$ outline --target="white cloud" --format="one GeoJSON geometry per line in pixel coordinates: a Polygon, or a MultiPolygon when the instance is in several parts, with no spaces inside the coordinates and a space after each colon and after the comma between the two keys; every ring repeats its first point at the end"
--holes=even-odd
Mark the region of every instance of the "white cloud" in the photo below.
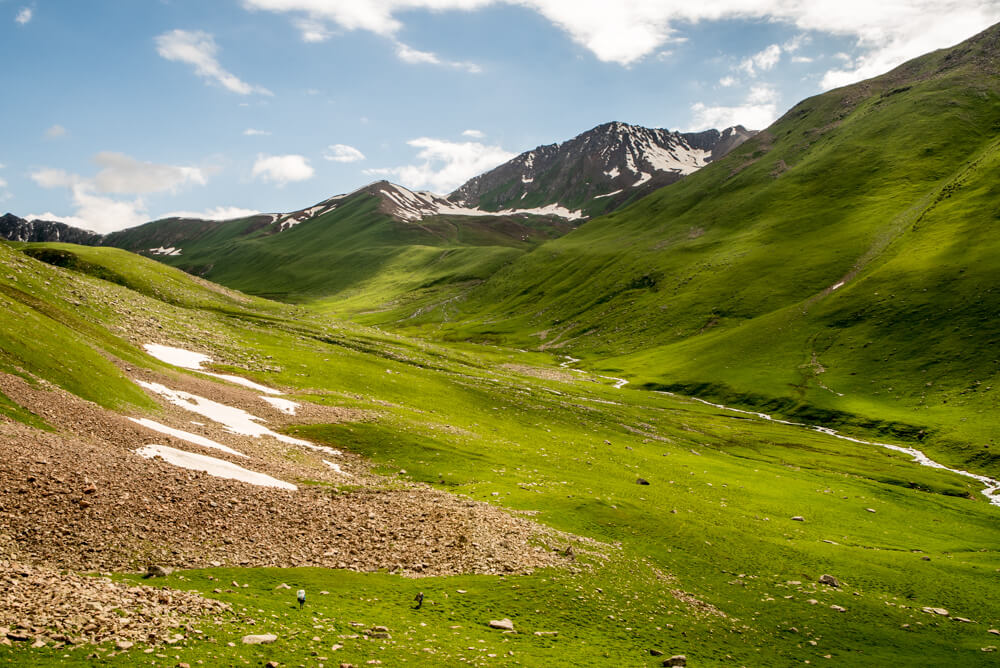
{"type": "Polygon", "coordinates": [[[177,190],[180,186],[188,184],[206,185],[207,169],[194,167],[166,165],[139,161],[122,153],[102,152],[94,156],[94,162],[102,169],[91,179],[56,168],[40,168],[31,172],[30,177],[42,188],[70,188],[75,212],[70,216],[62,216],[49,212],[32,215],[28,217],[63,222],[78,227],[104,233],[137,225],[150,220],[143,199],[122,200],[104,196],[108,194],[142,194],[177,190]]]}
{"type": "Polygon", "coordinates": [[[193,65],[197,75],[220,85],[228,90],[243,95],[256,94],[273,95],[265,88],[247,83],[223,68],[216,58],[218,47],[212,35],[203,31],[187,31],[178,29],[161,34],[155,38],[159,55],[168,60],[193,65]]]}
{"type": "Polygon", "coordinates": [[[246,136],[269,136],[272,134],[270,131],[266,131],[252,128],[248,128],[242,133],[246,136]]]}
{"type": "Polygon", "coordinates": [[[358,149],[348,145],[340,144],[335,144],[329,146],[327,151],[323,154],[325,159],[331,161],[345,163],[350,163],[360,161],[365,159],[364,154],[358,149]]]}
{"type": "Polygon", "coordinates": [[[734,106],[708,106],[700,102],[692,106],[693,118],[690,126],[690,130],[703,130],[709,128],[721,129],[737,125],[742,125],[749,129],[763,129],[770,125],[778,116],[777,102],[778,98],[776,90],[769,85],[754,85],[750,90],[742,103],[734,106]]]}
{"type": "Polygon", "coordinates": [[[508,152],[498,146],[488,146],[478,142],[454,142],[424,137],[408,141],[408,145],[418,149],[417,158],[420,163],[391,168],[368,169],[363,172],[370,176],[393,177],[403,185],[413,189],[428,189],[441,193],[449,192],[469,179],[513,158],[515,154],[508,152]]]}
{"type": "Polygon", "coordinates": [[[485,137],[485,133],[479,130],[473,129],[467,129],[462,132],[462,136],[463,136],[475,139],[481,139],[485,137]]]}
{"type": "Polygon", "coordinates": [[[45,136],[50,139],[54,139],[59,138],[65,136],[67,132],[66,128],[58,124],[54,124],[45,131],[45,136]]]}
{"type": "Polygon", "coordinates": [[[24,25],[31,21],[33,17],[33,10],[28,7],[24,7],[19,10],[15,17],[15,22],[21,25],[24,25]]]}
{"type": "Polygon", "coordinates": [[[189,183],[203,185],[207,183],[204,170],[196,167],[167,165],[148,162],[142,162],[124,154],[112,152],[100,152],[94,158],[94,162],[102,168],[93,180],[96,189],[102,193],[137,194],[176,190],[179,186],[189,183]]]}
{"type": "Polygon", "coordinates": [[[743,60],[738,68],[750,76],[756,76],[758,71],[770,71],[779,61],[783,49],[777,44],[772,44],[761,51],[743,60]]]}
{"type": "Polygon", "coordinates": [[[734,86],[738,83],[737,79],[731,76],[726,76],[721,78],[718,82],[720,86],[725,87],[730,87],[734,86]]]}
{"type": "Polygon", "coordinates": [[[313,177],[315,171],[304,156],[294,154],[275,156],[271,156],[260,154],[254,164],[252,170],[252,176],[261,180],[274,183],[281,187],[288,183],[307,180],[313,177]]]}
{"type": "Polygon", "coordinates": [[[230,220],[248,217],[260,213],[260,211],[232,206],[220,206],[201,211],[174,211],[163,214],[160,218],[185,218],[209,220],[230,220]]]}
{"type": "Polygon", "coordinates": [[[52,168],[42,168],[31,172],[30,177],[40,186],[44,188],[71,187],[75,186],[83,181],[82,177],[66,172],[65,170],[52,168]]]}
{"type": "Polygon", "coordinates": [[[148,221],[149,217],[141,197],[131,201],[122,201],[96,195],[92,192],[90,184],[80,183],[72,186],[73,201],[76,209],[73,216],[62,216],[49,212],[28,215],[27,219],[40,219],[61,222],[84,229],[105,233],[135,226],[148,221]]]}
{"type": "MultiPolygon", "coordinates": [[[[497,5],[512,5],[534,10],[569,35],[571,39],[593,53],[599,60],[627,65],[657,52],[664,44],[677,40],[679,30],[700,22],[740,19],[762,19],[788,24],[804,32],[812,31],[857,39],[858,48],[865,52],[854,68],[828,72],[827,85],[863,78],[886,70],[920,54],[958,42],[1000,21],[1000,5],[994,0],[908,0],[904,2],[875,2],[871,0],[721,0],[694,3],[687,0],[590,0],[376,0],[242,0],[247,9],[292,13],[295,19],[339,26],[343,30],[367,30],[386,37],[395,37],[404,25],[395,15],[422,9],[429,11],[469,11],[497,5]]],[[[312,28],[299,26],[306,38],[312,28]]]]}
{"type": "Polygon", "coordinates": [[[791,60],[794,63],[810,63],[814,60],[812,57],[802,56],[793,56],[791,60]]]}
{"type": "Polygon", "coordinates": [[[474,63],[465,61],[453,61],[443,60],[433,53],[415,49],[401,42],[396,42],[396,54],[399,59],[409,64],[430,64],[451,67],[457,69],[463,70],[470,73],[477,74],[482,72],[482,68],[478,65],[474,63]]]}

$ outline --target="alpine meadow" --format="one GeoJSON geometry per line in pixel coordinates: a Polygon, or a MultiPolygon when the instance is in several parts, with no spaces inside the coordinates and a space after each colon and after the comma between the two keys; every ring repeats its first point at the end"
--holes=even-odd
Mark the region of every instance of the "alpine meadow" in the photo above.
{"type": "MultiPolygon", "coordinates": [[[[760,81],[787,66],[820,67],[819,48],[873,48],[881,32],[817,23],[789,8],[639,9],[625,41],[637,50],[653,25],[658,46],[634,57],[591,35],[618,25],[610,3],[246,1],[202,9],[186,2],[149,10],[184,25],[232,25],[252,50],[186,27],[142,39],[154,66],[120,61],[120,77],[156,72],[172,96],[184,84],[206,91],[177,106],[218,105],[245,142],[311,135],[318,120],[376,92],[397,68],[430,68],[436,77],[543,76],[564,108],[606,109],[600,88],[589,101],[572,88],[574,67],[627,82],[670,64],[716,24],[775,43],[744,61],[732,55],[743,38],[718,39],[698,62],[727,64],[718,91],[745,85],[757,92],[730,109],[682,131],[611,120],[517,153],[469,128],[458,141],[410,139],[423,153],[410,167],[364,167],[389,141],[330,145],[319,160],[255,149],[228,188],[292,200],[322,168],[366,179],[283,208],[265,213],[256,200],[213,215],[176,211],[145,217],[159,200],[213,185],[237,161],[206,143],[204,163],[160,164],[106,152],[54,169],[55,151],[91,151],[83,125],[47,131],[37,155],[0,142],[0,202],[25,211],[0,217],[0,666],[747,666],[996,666],[1000,641],[1000,31],[996,2],[955,2],[954,13],[976,4],[962,41],[865,75],[865,50],[826,58],[856,64],[858,77],[835,88],[800,75],[816,92],[757,126],[757,110],[778,104],[760,81]],[[373,50],[327,101],[312,91],[281,125],[306,56],[341,43],[373,50]],[[50,197],[64,189],[74,214],[27,214],[29,180],[50,197]],[[477,43],[454,25],[501,29],[510,16],[522,32],[508,44],[477,43]],[[423,51],[409,45],[440,22],[452,28],[451,50],[423,51]],[[521,64],[510,51],[559,61],[521,64]]],[[[413,86],[393,91],[419,135],[437,97],[481,113],[474,94],[413,86]]],[[[16,31],[43,27],[58,3],[0,4],[16,31]]],[[[521,106],[550,104],[503,90],[497,118],[524,125],[521,106]]],[[[179,138],[164,129],[130,144],[179,154],[179,138]]],[[[102,19],[122,27],[133,10],[102,5],[102,19]]],[[[35,114],[22,93],[5,118],[35,114]]],[[[924,6],[901,3],[894,26],[924,6]]],[[[678,82],[672,96],[708,89],[678,82]]],[[[69,17],[52,34],[71,35],[69,17]]]]}

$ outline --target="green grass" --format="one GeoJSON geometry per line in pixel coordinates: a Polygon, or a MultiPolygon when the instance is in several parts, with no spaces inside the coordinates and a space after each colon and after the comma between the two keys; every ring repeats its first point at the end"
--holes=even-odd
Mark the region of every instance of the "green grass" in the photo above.
{"type": "MultiPolygon", "coordinates": [[[[538,522],[606,544],[601,558],[576,545],[578,572],[551,569],[528,576],[405,579],[387,574],[315,569],[240,569],[181,572],[166,582],[231,602],[240,616],[219,626],[202,623],[186,642],[144,654],[141,647],[110,658],[86,659],[92,650],[0,648],[0,662],[132,665],[192,663],[211,665],[277,660],[283,664],[382,661],[385,666],[406,663],[560,665],[657,665],[648,648],[687,655],[697,665],[788,665],[822,661],[825,654],[850,665],[878,665],[910,659],[933,664],[988,665],[989,629],[1000,623],[1000,607],[992,587],[1000,563],[998,509],[987,504],[974,480],[912,464],[904,456],[788,426],[738,418],[703,405],[644,391],[614,390],[606,380],[571,373],[571,381],[542,380],[506,369],[504,363],[554,367],[554,355],[469,344],[443,345],[342,323],[292,306],[243,304],[239,313],[184,300],[166,283],[159,301],[123,286],[49,266],[0,247],[0,257],[23,270],[17,282],[49,308],[66,294],[82,301],[63,344],[77,356],[117,321],[116,301],[159,323],[158,334],[173,342],[211,341],[218,359],[241,360],[249,378],[289,389],[294,399],[371,410],[371,421],[342,425],[304,425],[288,431],[362,454],[383,474],[419,481],[515,510],[530,511],[538,522]],[[339,637],[357,633],[351,622],[390,627],[393,639],[383,642],[339,637]],[[247,648],[238,641],[243,634],[274,631],[281,639],[274,646],[247,648]],[[919,612],[922,606],[942,606],[977,623],[963,624],[919,612]],[[727,617],[708,615],[676,595],[683,591],[721,610],[727,617]],[[522,633],[505,637],[484,624],[508,616],[522,633]],[[846,586],[835,592],[814,583],[822,573],[834,573],[846,586]],[[310,593],[306,611],[294,610],[290,594],[302,586],[310,593]],[[420,612],[411,609],[414,592],[425,591],[428,601],[420,612]],[[557,637],[534,636],[535,631],[559,631],[557,637]],[[283,581],[293,589],[274,590],[283,581]]],[[[18,363],[47,379],[61,377],[29,354],[18,363]]],[[[135,270],[155,282],[154,263],[136,258],[135,270]]],[[[123,345],[117,351],[148,367],[156,362],[123,345]]]]}

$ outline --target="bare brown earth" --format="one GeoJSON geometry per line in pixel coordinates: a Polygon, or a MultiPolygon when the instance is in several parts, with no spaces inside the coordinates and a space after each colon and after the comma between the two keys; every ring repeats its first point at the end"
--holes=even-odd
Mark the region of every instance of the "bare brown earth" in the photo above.
{"type": "MultiPolygon", "coordinates": [[[[253,438],[234,435],[209,425],[211,421],[171,406],[152,419],[211,438],[250,456],[249,460],[154,433],[120,416],[53,387],[33,386],[16,376],[0,375],[0,391],[58,428],[54,434],[9,421],[0,423],[0,527],[12,538],[25,562],[79,570],[141,569],[153,562],[182,568],[224,564],[247,566],[324,566],[366,571],[387,569],[409,575],[438,575],[458,573],[520,573],[562,562],[555,550],[539,543],[562,547],[571,539],[485,504],[400,480],[389,481],[366,472],[363,460],[346,454],[337,458],[267,437],[253,438]],[[132,451],[153,442],[221,458],[299,485],[297,492],[261,487],[177,468],[162,461],[142,459],[132,451]],[[321,462],[325,458],[339,462],[350,477],[339,474],[321,462]]],[[[360,412],[314,407],[301,417],[283,416],[248,391],[180,374],[170,377],[135,371],[136,376],[247,409],[267,419],[271,429],[279,428],[282,420],[327,422],[364,417],[360,412]]]]}

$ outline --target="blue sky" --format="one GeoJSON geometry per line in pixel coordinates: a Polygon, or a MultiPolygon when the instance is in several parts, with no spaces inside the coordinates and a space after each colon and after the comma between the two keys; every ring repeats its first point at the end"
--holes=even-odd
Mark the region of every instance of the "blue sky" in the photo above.
{"type": "Polygon", "coordinates": [[[45,217],[106,233],[178,212],[213,217],[294,210],[383,177],[413,188],[443,192],[525,150],[567,139],[610,119],[684,131],[740,124],[759,130],[802,98],[877,74],[926,51],[952,45],[1000,20],[1000,1],[922,0],[873,3],[869,0],[703,0],[697,3],[653,0],[0,0],[0,85],[6,94],[0,128],[0,208],[27,217],[45,217]]]}

